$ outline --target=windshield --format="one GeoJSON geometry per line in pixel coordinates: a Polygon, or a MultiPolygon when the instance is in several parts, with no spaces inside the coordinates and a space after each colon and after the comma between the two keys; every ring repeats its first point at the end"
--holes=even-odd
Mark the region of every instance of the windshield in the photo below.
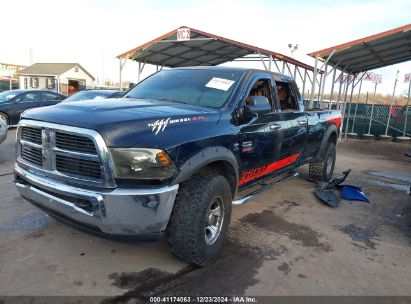
{"type": "Polygon", "coordinates": [[[136,86],[129,92],[125,96],[125,98],[146,99],[152,99],[183,103],[215,108],[220,108],[231,95],[242,75],[243,71],[204,69],[176,69],[174,70],[166,70],[159,72],[148,78],[136,86]]]}
{"type": "Polygon", "coordinates": [[[8,101],[13,98],[19,94],[19,92],[15,91],[6,91],[1,93],[0,94],[0,102],[4,102],[8,101]]]}
{"type": "Polygon", "coordinates": [[[105,98],[113,93],[114,92],[90,91],[81,91],[70,96],[64,100],[64,102],[71,101],[78,101],[83,100],[98,99],[105,98]]]}

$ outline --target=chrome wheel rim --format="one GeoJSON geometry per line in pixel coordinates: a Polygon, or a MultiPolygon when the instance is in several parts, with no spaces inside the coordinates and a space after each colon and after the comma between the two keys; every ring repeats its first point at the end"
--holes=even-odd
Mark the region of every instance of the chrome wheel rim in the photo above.
{"type": "Polygon", "coordinates": [[[205,217],[205,240],[208,245],[213,245],[218,239],[222,229],[224,218],[224,206],[222,198],[218,196],[213,199],[210,204],[207,210],[205,217]]]}
{"type": "Polygon", "coordinates": [[[5,117],[2,115],[0,115],[0,120],[2,120],[7,126],[7,121],[6,117],[5,117]]]}

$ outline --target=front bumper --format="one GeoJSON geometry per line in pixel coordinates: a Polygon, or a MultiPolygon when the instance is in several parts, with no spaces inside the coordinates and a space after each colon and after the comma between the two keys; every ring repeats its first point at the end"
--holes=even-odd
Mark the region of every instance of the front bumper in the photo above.
{"type": "Polygon", "coordinates": [[[43,176],[35,175],[15,164],[15,182],[20,195],[30,202],[54,216],[89,230],[115,236],[134,236],[146,239],[160,238],[167,227],[178,189],[178,185],[169,186],[155,189],[120,189],[95,191],[67,185],[43,176]]]}

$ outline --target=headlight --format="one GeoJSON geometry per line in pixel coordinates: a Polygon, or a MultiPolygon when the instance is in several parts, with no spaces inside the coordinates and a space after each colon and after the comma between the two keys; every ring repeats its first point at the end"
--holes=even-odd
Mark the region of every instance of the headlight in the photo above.
{"type": "Polygon", "coordinates": [[[113,160],[115,168],[115,175],[117,178],[138,179],[165,179],[171,177],[177,170],[174,164],[169,157],[166,152],[156,149],[125,148],[124,148],[115,148],[110,150],[113,160]]]}

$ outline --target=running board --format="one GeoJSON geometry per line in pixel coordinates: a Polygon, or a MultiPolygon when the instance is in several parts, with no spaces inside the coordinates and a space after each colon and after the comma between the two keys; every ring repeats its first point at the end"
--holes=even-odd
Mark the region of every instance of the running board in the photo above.
{"type": "Polygon", "coordinates": [[[240,199],[234,200],[231,205],[242,205],[246,203],[257,196],[258,195],[279,185],[290,180],[295,178],[299,176],[299,172],[295,172],[286,176],[278,181],[275,181],[252,192],[240,199]]]}

